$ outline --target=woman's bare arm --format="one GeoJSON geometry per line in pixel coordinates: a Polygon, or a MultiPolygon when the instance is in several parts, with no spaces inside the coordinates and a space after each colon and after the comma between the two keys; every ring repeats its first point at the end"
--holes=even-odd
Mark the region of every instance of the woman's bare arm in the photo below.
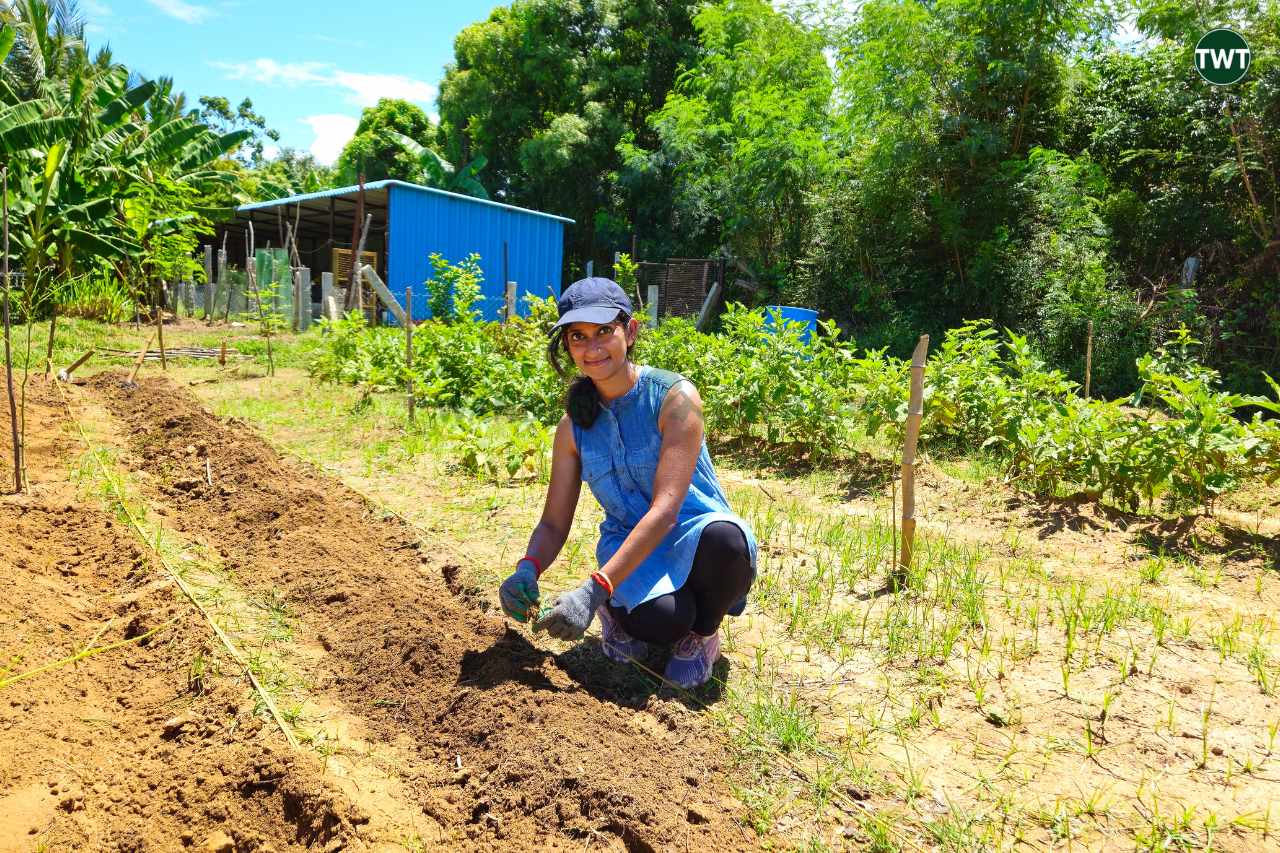
{"type": "Polygon", "coordinates": [[[531,536],[525,553],[537,560],[544,570],[557,557],[567,538],[572,525],[581,488],[581,461],[573,438],[572,423],[566,414],[558,424],[553,444],[550,482],[541,517],[531,536]]]}

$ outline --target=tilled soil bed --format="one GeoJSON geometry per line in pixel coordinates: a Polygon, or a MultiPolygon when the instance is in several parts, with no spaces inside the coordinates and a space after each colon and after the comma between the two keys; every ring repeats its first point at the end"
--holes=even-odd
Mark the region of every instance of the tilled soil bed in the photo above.
{"type": "Polygon", "coordinates": [[[637,708],[620,698],[591,641],[561,656],[548,653],[455,587],[452,569],[431,553],[401,521],[384,518],[355,493],[293,460],[283,459],[248,427],[212,417],[190,394],[159,378],[128,388],[120,374],[103,374],[87,385],[127,430],[132,465],[145,472],[143,490],[183,535],[217,550],[244,588],[276,591],[298,616],[301,642],[320,645],[328,655],[318,689],[363,718],[386,742],[408,742],[414,758],[408,781],[417,805],[441,827],[438,846],[496,849],[752,849],[757,843],[733,818],[740,808],[728,794],[724,748],[699,716],[673,701],[650,697],[637,708]]]}
{"type": "MultiPolygon", "coordinates": [[[[279,731],[264,725],[236,678],[192,678],[192,659],[219,660],[207,627],[122,524],[99,508],[81,503],[67,475],[76,447],[67,437],[65,410],[53,389],[36,379],[29,390],[28,471],[33,485],[29,494],[0,497],[0,684],[9,681],[0,691],[0,851],[61,850],[260,850],[337,849],[353,838],[366,818],[325,783],[316,756],[291,752],[279,731]],[[22,678],[18,677],[86,650],[119,643],[119,647],[22,678]]],[[[0,448],[9,459],[7,425],[0,448]]],[[[10,466],[4,472],[6,486],[12,482],[10,466]]]]}

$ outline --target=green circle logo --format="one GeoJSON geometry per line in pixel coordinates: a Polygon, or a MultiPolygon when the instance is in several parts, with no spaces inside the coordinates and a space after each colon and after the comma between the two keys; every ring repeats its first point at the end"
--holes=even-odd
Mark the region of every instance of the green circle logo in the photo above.
{"type": "Polygon", "coordinates": [[[1230,29],[1220,28],[1206,33],[1197,43],[1194,53],[1194,62],[1196,69],[1205,81],[1215,85],[1229,85],[1239,81],[1245,77],[1251,62],[1251,51],[1242,36],[1230,29]]]}

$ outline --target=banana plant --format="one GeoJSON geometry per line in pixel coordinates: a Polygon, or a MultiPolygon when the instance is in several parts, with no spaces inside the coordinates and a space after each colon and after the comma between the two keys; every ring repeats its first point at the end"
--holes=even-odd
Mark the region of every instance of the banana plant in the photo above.
{"type": "Polygon", "coordinates": [[[481,154],[459,169],[432,149],[422,145],[404,134],[393,132],[391,135],[414,160],[422,171],[426,184],[435,188],[488,200],[489,195],[478,179],[478,174],[487,166],[487,159],[481,154]]]}

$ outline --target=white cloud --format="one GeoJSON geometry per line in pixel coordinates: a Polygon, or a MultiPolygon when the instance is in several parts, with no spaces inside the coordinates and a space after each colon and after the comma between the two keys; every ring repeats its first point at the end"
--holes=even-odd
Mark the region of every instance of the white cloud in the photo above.
{"type": "Polygon", "coordinates": [[[313,85],[346,90],[349,102],[361,107],[374,105],[380,97],[400,98],[429,105],[434,100],[437,90],[434,85],[399,74],[371,74],[345,71],[329,63],[315,62],[279,62],[270,58],[259,58],[240,63],[214,62],[214,66],[222,70],[230,79],[249,80],[269,85],[313,85]]]}
{"type": "Polygon", "coordinates": [[[97,0],[88,0],[80,4],[82,11],[88,16],[94,18],[112,17],[112,11],[110,6],[97,0]]]}
{"type": "Polygon", "coordinates": [[[319,114],[305,117],[301,120],[310,127],[314,134],[314,138],[308,149],[318,161],[327,165],[336,161],[347,141],[354,135],[358,122],[355,117],[339,114],[319,114]]]}
{"type": "Polygon", "coordinates": [[[430,103],[436,96],[436,86],[398,74],[368,74],[340,71],[335,71],[333,80],[339,85],[350,90],[356,103],[362,106],[372,106],[380,97],[397,98],[422,103],[430,103]]]}
{"type": "Polygon", "coordinates": [[[265,144],[262,151],[262,156],[268,160],[276,158],[280,153],[280,149],[278,146],[271,144],[265,144]]]}
{"type": "Polygon", "coordinates": [[[197,24],[206,20],[214,14],[214,10],[208,7],[186,2],[182,0],[147,0],[150,4],[166,15],[190,24],[197,24]]]}

